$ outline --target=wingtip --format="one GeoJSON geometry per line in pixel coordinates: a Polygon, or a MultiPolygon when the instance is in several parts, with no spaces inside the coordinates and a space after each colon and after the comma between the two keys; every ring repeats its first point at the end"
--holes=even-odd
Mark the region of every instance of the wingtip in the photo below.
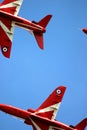
{"type": "Polygon", "coordinates": [[[87,28],[83,28],[82,30],[86,35],[87,33],[87,28]]]}
{"type": "Polygon", "coordinates": [[[42,50],[44,50],[44,45],[38,47],[42,50]]]}
{"type": "Polygon", "coordinates": [[[56,88],[59,89],[57,88],[62,89],[66,90],[66,86],[61,85],[56,88]]]}
{"type": "Polygon", "coordinates": [[[46,15],[50,18],[52,18],[53,15],[51,14],[46,15]]]}
{"type": "Polygon", "coordinates": [[[66,87],[62,85],[60,86],[58,86],[55,90],[57,94],[63,96],[66,90],[66,87]]]}
{"type": "Polygon", "coordinates": [[[10,58],[10,49],[9,48],[5,46],[1,46],[1,51],[4,56],[4,57],[9,58],[10,58]]]}

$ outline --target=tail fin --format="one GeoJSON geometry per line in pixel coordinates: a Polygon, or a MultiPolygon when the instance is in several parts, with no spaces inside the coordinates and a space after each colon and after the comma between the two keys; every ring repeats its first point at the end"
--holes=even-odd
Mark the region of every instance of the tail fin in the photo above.
{"type": "Polygon", "coordinates": [[[50,20],[52,16],[53,15],[48,15],[46,16],[41,20],[38,22],[38,26],[39,25],[43,27],[46,28],[46,27],[50,20]]]}
{"type": "Polygon", "coordinates": [[[42,104],[36,111],[35,113],[40,116],[42,116],[48,118],[52,120],[54,120],[59,109],[60,105],[61,102],[65,92],[66,88],[67,87],[61,86],[58,87],[53,91],[51,95],[49,95],[49,96],[42,104]]]}
{"type": "MultiPolygon", "coordinates": [[[[43,37],[43,33],[33,32],[38,45],[42,50],[44,47],[43,37]]],[[[46,27],[50,20],[52,16],[53,15],[49,15],[45,16],[42,20],[40,20],[37,24],[45,28],[46,28],[46,27]]]]}
{"type": "Polygon", "coordinates": [[[84,119],[74,127],[77,129],[80,130],[85,130],[85,127],[87,127],[87,118],[84,119]]]}

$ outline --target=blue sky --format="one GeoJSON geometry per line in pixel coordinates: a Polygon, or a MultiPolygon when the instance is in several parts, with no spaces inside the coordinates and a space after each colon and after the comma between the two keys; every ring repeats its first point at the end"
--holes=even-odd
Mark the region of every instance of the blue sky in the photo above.
{"type": "MultiPolygon", "coordinates": [[[[60,121],[70,125],[70,124],[75,125],[81,120],[87,116],[87,36],[81,30],[82,28],[87,27],[87,0],[55,0],[57,1],[51,0],[36,0],[38,1],[32,0],[33,1],[28,0],[28,1],[24,0],[21,9],[19,13],[20,16],[30,20],[38,21],[46,15],[51,13],[53,16],[50,22],[47,27],[47,31],[44,35],[44,49],[43,51],[39,49],[36,43],[35,38],[26,31],[15,26],[11,55],[10,59],[5,58],[0,52],[0,66],[1,70],[0,75],[0,92],[1,90],[0,99],[0,103],[9,104],[21,108],[25,110],[29,108],[33,108],[36,109],[48,96],[57,86],[62,85],[66,86],[67,88],[66,92],[63,99],[59,112],[56,119],[60,121]]],[[[15,119],[10,116],[0,112],[0,130],[8,130],[6,129],[13,130],[11,129],[18,130],[32,130],[32,127],[26,125],[19,120],[15,119]]]]}

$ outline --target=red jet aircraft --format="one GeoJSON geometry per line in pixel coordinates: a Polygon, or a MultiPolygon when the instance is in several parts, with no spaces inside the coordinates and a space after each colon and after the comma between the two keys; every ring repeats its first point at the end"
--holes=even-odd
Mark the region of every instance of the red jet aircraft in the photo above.
{"type": "Polygon", "coordinates": [[[83,28],[82,30],[86,35],[87,33],[87,28],[83,28]]]}
{"type": "Polygon", "coordinates": [[[42,19],[42,20],[38,22],[32,21],[32,22],[23,18],[22,18],[18,16],[17,16],[23,1],[24,0],[4,0],[0,5],[0,45],[2,53],[5,57],[9,58],[10,56],[10,54],[12,43],[13,34],[15,25],[25,29],[29,31],[29,32],[35,36],[37,42],[39,47],[42,49],[43,49],[43,33],[47,32],[46,31],[46,27],[52,16],[53,15],[48,15],[42,19]]]}
{"type": "Polygon", "coordinates": [[[84,130],[87,125],[87,118],[86,118],[79,123],[75,126],[69,126],[65,124],[55,120],[57,112],[58,112],[60,105],[66,89],[66,87],[62,86],[60,86],[56,88],[42,104],[39,108],[35,110],[31,109],[26,110],[26,111],[9,105],[4,104],[0,104],[0,110],[8,114],[15,116],[24,120],[24,124],[25,123],[28,125],[32,125],[33,129],[34,130],[84,130]]]}

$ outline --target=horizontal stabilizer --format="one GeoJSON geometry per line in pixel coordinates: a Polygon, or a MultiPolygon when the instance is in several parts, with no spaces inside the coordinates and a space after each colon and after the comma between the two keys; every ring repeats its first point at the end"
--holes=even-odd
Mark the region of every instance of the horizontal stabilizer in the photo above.
{"type": "Polygon", "coordinates": [[[87,118],[84,119],[74,127],[79,130],[84,130],[85,128],[86,126],[87,128],[87,118]]]}
{"type": "Polygon", "coordinates": [[[38,22],[38,26],[39,25],[45,28],[49,22],[52,16],[53,15],[48,15],[46,16],[41,20],[38,22]]]}
{"type": "Polygon", "coordinates": [[[44,48],[43,41],[43,34],[42,33],[38,33],[34,32],[34,35],[38,45],[42,50],[44,48]]]}

